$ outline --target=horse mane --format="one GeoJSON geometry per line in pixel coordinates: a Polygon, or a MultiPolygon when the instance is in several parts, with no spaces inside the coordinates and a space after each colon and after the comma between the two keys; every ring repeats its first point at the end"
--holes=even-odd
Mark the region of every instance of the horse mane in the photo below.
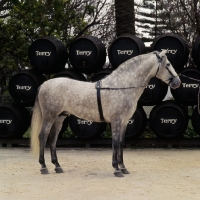
{"type": "Polygon", "coordinates": [[[114,85],[118,84],[116,83],[118,82],[122,83],[122,75],[125,79],[126,77],[130,77],[130,74],[134,72],[135,73],[137,73],[143,66],[143,62],[144,60],[146,63],[147,57],[148,57],[155,52],[152,52],[148,54],[143,54],[132,58],[119,65],[112,73],[105,78],[104,77],[103,82],[109,82],[114,80],[115,84],[114,85]]]}

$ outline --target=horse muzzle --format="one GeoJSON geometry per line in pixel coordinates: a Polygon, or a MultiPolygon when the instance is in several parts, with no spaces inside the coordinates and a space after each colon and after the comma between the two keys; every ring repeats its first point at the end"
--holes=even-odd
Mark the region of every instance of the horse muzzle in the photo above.
{"type": "Polygon", "coordinates": [[[181,85],[181,81],[179,77],[177,76],[178,77],[174,77],[169,85],[172,89],[176,89],[177,88],[181,85]]]}

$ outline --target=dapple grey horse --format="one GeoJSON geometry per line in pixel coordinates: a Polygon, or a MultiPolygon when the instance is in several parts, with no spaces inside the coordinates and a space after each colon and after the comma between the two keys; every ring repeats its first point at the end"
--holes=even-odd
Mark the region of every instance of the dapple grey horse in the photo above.
{"type": "Polygon", "coordinates": [[[168,84],[174,89],[180,86],[180,80],[177,74],[165,55],[166,51],[161,52],[153,52],[132,58],[122,64],[108,76],[100,81],[97,89],[97,83],[87,82],[83,82],[66,78],[57,78],[49,80],[42,84],[38,91],[34,107],[31,126],[31,143],[32,151],[39,154],[39,162],[41,165],[41,173],[45,174],[49,173],[45,163],[44,154],[44,150],[48,136],[49,136],[49,140],[52,162],[55,166],[55,171],[58,173],[62,173],[63,171],[57,159],[56,150],[56,141],[63,122],[67,115],[71,114],[84,119],[102,123],[102,117],[100,117],[100,112],[106,122],[111,123],[112,135],[112,147],[113,149],[112,164],[115,176],[122,177],[130,172],[126,168],[123,161],[123,149],[125,132],[128,121],[132,116],[136,109],[138,100],[151,78],[156,77],[168,84]],[[100,103],[97,97],[97,91],[100,91],[100,103]]]}

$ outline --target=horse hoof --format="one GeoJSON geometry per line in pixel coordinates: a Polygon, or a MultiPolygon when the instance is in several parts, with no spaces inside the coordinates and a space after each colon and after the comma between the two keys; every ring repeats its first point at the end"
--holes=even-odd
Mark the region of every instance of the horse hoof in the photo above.
{"type": "Polygon", "coordinates": [[[41,174],[49,174],[49,172],[47,168],[43,168],[39,171],[41,171],[41,174]]]}
{"type": "Polygon", "coordinates": [[[121,169],[121,172],[124,174],[130,174],[128,170],[126,168],[122,168],[124,169],[121,169]]]}
{"type": "Polygon", "coordinates": [[[114,174],[116,177],[124,177],[124,176],[121,171],[122,170],[117,170],[119,171],[115,171],[114,174]]]}
{"type": "Polygon", "coordinates": [[[56,167],[55,169],[56,173],[64,173],[63,169],[60,167],[56,167]]]}

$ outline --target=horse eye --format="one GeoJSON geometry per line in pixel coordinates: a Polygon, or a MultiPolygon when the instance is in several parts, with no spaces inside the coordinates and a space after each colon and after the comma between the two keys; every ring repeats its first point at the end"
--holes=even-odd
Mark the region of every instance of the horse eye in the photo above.
{"type": "Polygon", "coordinates": [[[170,63],[167,63],[167,66],[170,66],[170,63]]]}

